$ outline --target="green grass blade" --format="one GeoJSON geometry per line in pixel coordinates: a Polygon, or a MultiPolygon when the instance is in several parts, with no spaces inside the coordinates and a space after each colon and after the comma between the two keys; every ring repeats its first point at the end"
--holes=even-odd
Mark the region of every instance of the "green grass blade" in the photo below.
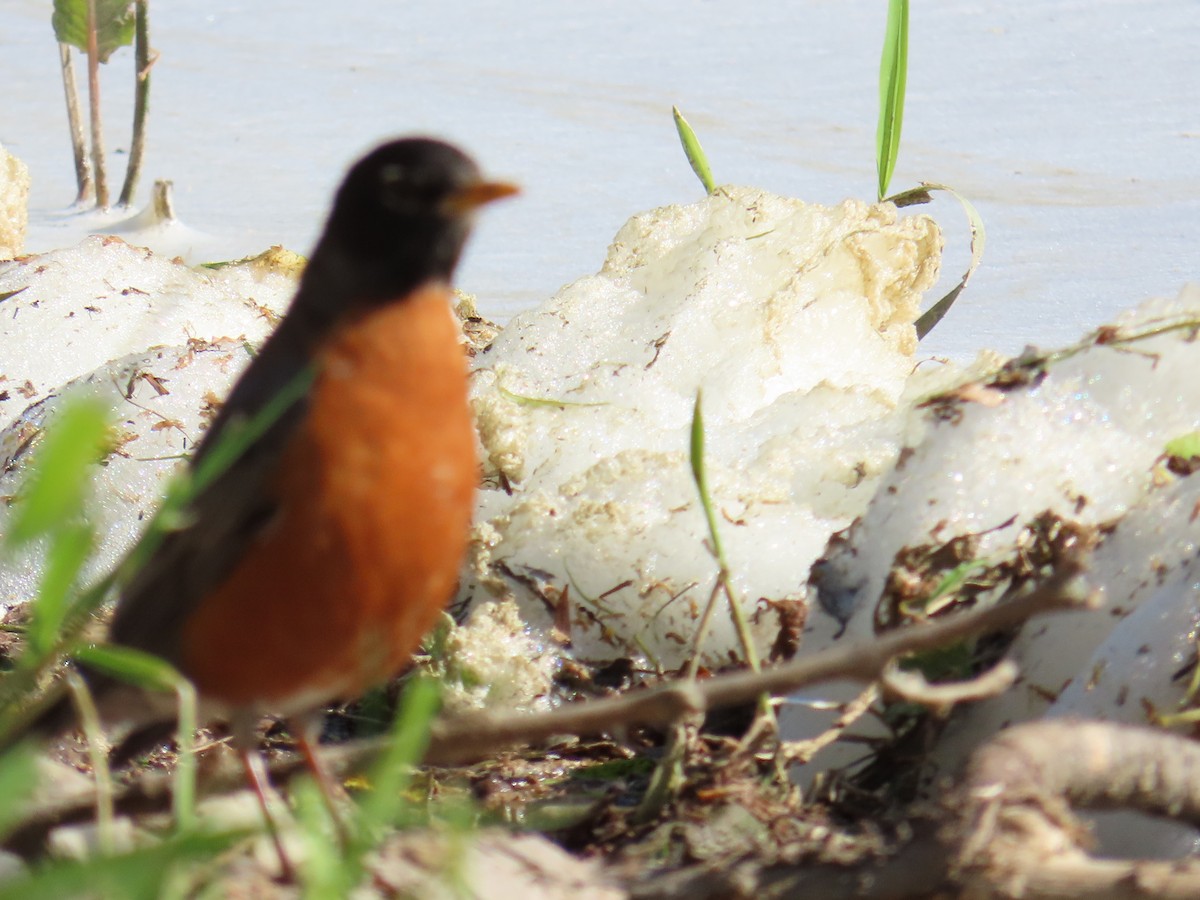
{"type": "Polygon", "coordinates": [[[889,0],[888,18],[880,68],[880,105],[876,139],[877,149],[878,197],[881,201],[886,196],[898,156],[905,100],[909,21],[909,0],[889,0]]]}
{"type": "Polygon", "coordinates": [[[31,796],[37,784],[37,775],[35,763],[35,752],[29,744],[16,746],[0,756],[0,797],[3,801],[0,805],[0,837],[6,836],[13,827],[19,825],[27,811],[22,808],[25,800],[31,796]]]}
{"type": "Polygon", "coordinates": [[[18,546],[40,536],[52,533],[63,523],[80,516],[91,472],[90,465],[101,458],[108,438],[108,410],[95,399],[80,399],[66,403],[51,427],[47,429],[36,455],[31,476],[16,503],[5,541],[10,546],[18,546]]]}
{"type": "Polygon", "coordinates": [[[31,648],[35,654],[41,655],[53,652],[83,567],[93,550],[94,532],[88,524],[75,521],[64,522],[52,538],[45,559],[39,587],[27,633],[31,648]]]}
{"type": "Polygon", "coordinates": [[[183,677],[176,669],[163,659],[143,651],[128,647],[107,644],[80,648],[72,656],[88,667],[117,680],[148,690],[174,692],[183,677]]]}
{"type": "Polygon", "coordinates": [[[196,833],[113,856],[77,861],[56,861],[48,863],[27,875],[5,880],[0,886],[0,900],[60,900],[71,897],[150,898],[161,896],[161,887],[175,865],[191,861],[211,860],[246,835],[242,831],[212,834],[196,833]]]}
{"type": "Polygon", "coordinates": [[[290,798],[299,832],[303,836],[305,849],[300,870],[303,900],[336,900],[349,896],[362,877],[362,868],[358,855],[345,853],[337,840],[335,827],[329,811],[315,783],[309,779],[299,779],[289,788],[290,798]]]}
{"type": "Polygon", "coordinates": [[[103,855],[110,855],[116,851],[115,823],[115,809],[112,772],[109,765],[100,714],[89,686],[79,672],[73,670],[65,673],[64,680],[67,686],[85,738],[96,797],[96,824],[99,850],[103,855]]]}
{"type": "Polygon", "coordinates": [[[403,796],[409,785],[413,769],[422,759],[430,738],[430,725],[440,706],[440,687],[433,679],[421,677],[411,680],[405,690],[393,728],[388,748],[372,769],[371,778],[372,791],[361,804],[363,833],[368,838],[384,825],[397,821],[407,801],[403,796]]]}
{"type": "Polygon", "coordinates": [[[411,802],[406,795],[414,768],[420,761],[428,744],[431,722],[440,705],[440,690],[435,680],[419,677],[411,680],[404,693],[387,748],[373,766],[369,777],[370,791],[362,799],[349,845],[343,851],[331,837],[333,823],[313,784],[302,782],[293,792],[298,823],[308,849],[301,873],[305,900],[330,900],[347,896],[363,877],[363,859],[391,825],[402,823],[411,802]]]}
{"type": "Polygon", "coordinates": [[[194,479],[194,490],[201,490],[222,473],[273,425],[293,404],[301,399],[311,387],[315,373],[311,368],[301,372],[271,398],[255,416],[241,425],[232,425],[196,468],[194,479]]]}
{"type": "MultiPolygon", "coordinates": [[[[718,582],[728,601],[730,615],[740,640],[747,663],[753,671],[759,671],[759,660],[740,599],[733,586],[731,572],[722,543],[715,509],[709,490],[705,461],[705,431],[702,413],[702,391],[698,389],[694,405],[690,439],[690,460],[692,472],[708,527],[713,554],[719,566],[718,582]]],[[[697,628],[695,645],[696,651],[689,666],[689,677],[694,677],[699,659],[699,650],[717,594],[715,590],[697,628]]]]}
{"type": "Polygon", "coordinates": [[[181,833],[191,830],[195,825],[196,763],[193,751],[194,734],[198,726],[197,697],[193,684],[168,662],[156,656],[133,648],[110,644],[80,647],[72,656],[88,667],[118,680],[149,690],[176,693],[178,700],[177,757],[173,806],[177,829],[181,833]]]}
{"type": "Polygon", "coordinates": [[[673,106],[672,111],[675,124],[684,152],[692,169],[702,183],[706,193],[711,194],[715,188],[715,183],[704,151],[694,130],[683,116],[677,106],[673,106]]]}
{"type": "Polygon", "coordinates": [[[693,477],[698,490],[702,507],[706,518],[715,557],[724,571],[727,567],[715,512],[709,492],[704,456],[705,452],[705,436],[702,412],[702,392],[698,390],[694,405],[690,439],[690,461],[693,477]]]}

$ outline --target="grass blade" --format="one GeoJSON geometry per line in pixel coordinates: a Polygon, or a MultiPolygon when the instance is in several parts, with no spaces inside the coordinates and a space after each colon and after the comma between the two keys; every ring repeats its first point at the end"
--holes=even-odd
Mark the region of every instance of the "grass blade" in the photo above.
{"type": "Polygon", "coordinates": [[[931,202],[931,191],[943,191],[952,195],[962,206],[968,218],[971,235],[970,242],[971,258],[967,269],[955,287],[921,315],[915,324],[918,339],[923,339],[938,324],[958,298],[981,263],[986,243],[986,232],[982,218],[974,205],[964,196],[953,188],[939,183],[923,182],[920,186],[889,198],[898,208],[931,202]]]}
{"type": "Polygon", "coordinates": [[[685,154],[692,169],[702,183],[706,193],[711,194],[715,188],[715,183],[706,156],[695,132],[679,110],[677,106],[672,106],[672,112],[677,131],[685,154]]]}
{"type": "MultiPolygon", "coordinates": [[[[694,406],[690,437],[690,462],[693,476],[707,523],[713,553],[719,568],[716,585],[696,630],[693,656],[688,668],[689,677],[695,677],[700,657],[700,649],[716,598],[721,591],[725,594],[732,622],[737,633],[748,665],[752,671],[759,671],[760,665],[753,639],[738,595],[733,585],[731,573],[721,540],[715,508],[709,492],[705,462],[705,431],[702,413],[702,391],[698,390],[694,406]]],[[[768,699],[764,694],[763,710],[770,714],[768,699]]]]}
{"type": "Polygon", "coordinates": [[[184,678],[172,665],[156,656],[133,648],[109,644],[79,648],[74,657],[88,667],[122,682],[149,690],[172,692],[176,690],[178,682],[184,678]]]}
{"type": "Polygon", "coordinates": [[[34,750],[28,745],[18,745],[0,756],[0,797],[4,798],[0,806],[0,837],[6,836],[13,827],[19,825],[27,811],[23,808],[25,802],[32,794],[37,785],[37,773],[34,750]]]}
{"type": "Polygon", "coordinates": [[[34,653],[40,655],[52,653],[71,602],[82,570],[93,550],[94,532],[88,524],[76,521],[63,522],[52,538],[45,559],[40,582],[27,632],[29,641],[34,653]]]}
{"type": "Polygon", "coordinates": [[[430,678],[414,678],[406,687],[394,725],[387,751],[381,756],[371,772],[372,792],[362,801],[361,810],[362,834],[368,841],[383,826],[396,822],[407,803],[404,795],[410,783],[413,770],[423,757],[430,738],[430,726],[441,704],[440,686],[430,678]]]}
{"type": "Polygon", "coordinates": [[[95,399],[81,399],[66,404],[52,427],[47,429],[38,452],[32,475],[15,508],[5,541],[10,547],[20,545],[40,536],[52,533],[80,515],[91,472],[90,464],[100,459],[106,446],[108,410],[95,399]]]}
{"type": "Polygon", "coordinates": [[[702,412],[702,394],[698,390],[694,406],[690,437],[690,463],[694,480],[698,490],[702,507],[704,511],[715,556],[722,569],[727,568],[715,512],[709,491],[704,457],[705,451],[705,433],[702,412]]]}
{"type": "Polygon", "coordinates": [[[192,683],[168,662],[154,655],[129,647],[108,644],[78,648],[73,657],[88,667],[118,680],[149,690],[176,693],[178,702],[177,751],[173,805],[177,830],[182,834],[195,826],[196,762],[193,750],[194,736],[198,726],[197,697],[192,683]]]}
{"type": "Polygon", "coordinates": [[[176,865],[213,859],[217,855],[245,836],[242,832],[197,833],[159,843],[127,853],[79,861],[53,861],[29,874],[6,880],[0,887],[0,900],[61,900],[66,897],[93,897],[150,898],[160,896],[163,883],[176,865]]]}
{"type": "Polygon", "coordinates": [[[909,0],[889,0],[888,16],[880,69],[880,108],[876,139],[877,149],[878,197],[881,201],[886,195],[898,156],[905,100],[909,21],[909,0]]]}

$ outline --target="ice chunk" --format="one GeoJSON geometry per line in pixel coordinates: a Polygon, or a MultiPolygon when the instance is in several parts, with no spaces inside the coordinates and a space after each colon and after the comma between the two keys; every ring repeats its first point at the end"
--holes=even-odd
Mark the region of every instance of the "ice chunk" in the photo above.
{"type": "MultiPolygon", "coordinates": [[[[1099,541],[1087,573],[1105,601],[1096,611],[1054,614],[1025,625],[1008,651],[1021,668],[1021,681],[1005,694],[958,710],[933,756],[941,771],[954,772],[969,752],[1003,726],[1049,713],[1145,723],[1157,712],[1174,711],[1187,684],[1178,674],[1195,660],[1195,636],[1200,630],[1195,556],[1200,545],[1200,482],[1167,463],[1167,444],[1200,429],[1200,382],[1195,379],[1200,290],[1188,287],[1174,301],[1153,300],[1072,348],[1029,356],[1006,375],[915,410],[911,444],[882,484],[863,519],[832,547],[822,578],[822,601],[849,619],[848,634],[864,638],[872,634],[888,595],[897,589],[897,561],[916,546],[947,547],[962,541],[968,558],[1000,571],[1038,566],[1030,536],[1049,521],[1064,529],[1092,529],[1099,541]]],[[[1001,579],[992,596],[1009,585],[1001,579]]]]}
{"type": "MultiPolygon", "coordinates": [[[[689,656],[696,619],[710,593],[716,570],[688,462],[688,433],[696,392],[703,387],[709,479],[736,585],[752,614],[761,599],[803,598],[809,569],[831,533],[858,516],[899,450],[900,402],[913,366],[916,317],[921,296],[936,278],[942,239],[928,217],[899,217],[891,204],[824,207],[730,186],[693,205],[661,208],[633,218],[617,233],[601,271],[565,287],[545,306],[516,318],[476,362],[473,395],[488,475],[494,484],[481,498],[473,567],[462,592],[469,596],[516,596],[526,616],[548,625],[547,608],[569,603],[572,641],[584,658],[638,655],[654,664],[673,667],[689,656]]],[[[708,665],[720,665],[741,653],[723,613],[705,649],[708,665]]],[[[755,630],[762,645],[776,630],[774,617],[762,615],[755,630]]]]}
{"type": "Polygon", "coordinates": [[[17,256],[23,251],[27,227],[27,210],[30,178],[27,166],[0,145],[0,260],[17,256]]]}
{"type": "Polygon", "coordinates": [[[6,426],[34,400],[117,359],[160,345],[183,345],[194,339],[209,341],[225,337],[260,343],[286,308],[295,290],[296,267],[283,251],[271,251],[252,260],[211,269],[194,269],[112,237],[87,238],[77,246],[0,264],[0,298],[0,330],[0,429],[6,426]]]}

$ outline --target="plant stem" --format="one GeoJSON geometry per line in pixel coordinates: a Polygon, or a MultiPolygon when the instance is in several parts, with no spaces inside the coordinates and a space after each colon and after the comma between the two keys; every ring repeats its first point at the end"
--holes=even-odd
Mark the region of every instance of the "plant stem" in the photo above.
{"type": "Polygon", "coordinates": [[[78,193],[75,201],[76,205],[80,205],[92,199],[94,190],[91,167],[87,154],[83,125],[80,113],[78,91],[76,82],[70,45],[59,42],[59,48],[65,98],[77,180],[78,193]]]}
{"type": "Polygon", "coordinates": [[[180,834],[194,829],[196,813],[195,808],[197,769],[197,759],[195,753],[195,734],[197,727],[197,697],[193,685],[185,678],[180,678],[176,685],[179,713],[177,732],[177,753],[173,800],[175,827],[180,834]]]}
{"type": "Polygon", "coordinates": [[[145,142],[145,128],[149,105],[151,59],[148,32],[148,0],[137,0],[135,18],[135,92],[133,129],[125,179],[118,202],[119,206],[130,206],[142,170],[145,142]]]}
{"type": "Polygon", "coordinates": [[[88,79],[93,169],[95,177],[95,193],[97,206],[106,210],[109,205],[109,194],[104,160],[103,137],[100,104],[98,72],[99,62],[96,4],[96,0],[87,0],[88,79]]]}
{"type": "Polygon", "coordinates": [[[85,737],[95,786],[97,827],[100,846],[103,853],[108,856],[115,852],[114,819],[114,794],[112,777],[103,743],[104,737],[98,711],[91,693],[84,679],[77,672],[69,672],[65,679],[78,713],[85,737]]]}

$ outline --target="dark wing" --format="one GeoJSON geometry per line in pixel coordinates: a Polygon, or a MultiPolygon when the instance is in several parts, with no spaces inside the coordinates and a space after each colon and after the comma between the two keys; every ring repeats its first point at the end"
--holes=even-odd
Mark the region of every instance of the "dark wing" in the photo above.
{"type": "MultiPolygon", "coordinates": [[[[231,572],[256,534],[276,513],[276,500],[269,491],[272,473],[307,407],[307,392],[303,392],[278,415],[258,439],[202,489],[186,508],[183,527],[169,534],[122,590],[110,631],[110,641],[150,652],[178,665],[181,629],[197,603],[231,572]]],[[[238,424],[252,421],[282,392],[295,387],[307,373],[312,360],[312,336],[321,331],[305,318],[305,304],[297,303],[242,376],[201,443],[192,462],[193,470],[236,431],[238,424]]]]}

